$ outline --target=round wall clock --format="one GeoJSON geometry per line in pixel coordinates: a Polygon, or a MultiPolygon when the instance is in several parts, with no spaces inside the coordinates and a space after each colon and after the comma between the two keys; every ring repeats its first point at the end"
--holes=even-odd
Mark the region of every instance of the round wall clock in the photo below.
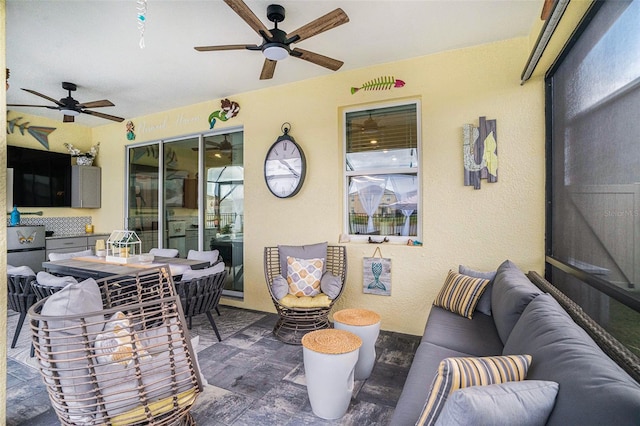
{"type": "Polygon", "coordinates": [[[280,198],[286,198],[291,197],[297,194],[301,188],[305,178],[306,170],[306,161],[305,156],[301,148],[288,133],[289,129],[285,128],[284,134],[275,141],[268,151],[265,159],[264,168],[264,173],[266,184],[273,195],[280,198]]]}

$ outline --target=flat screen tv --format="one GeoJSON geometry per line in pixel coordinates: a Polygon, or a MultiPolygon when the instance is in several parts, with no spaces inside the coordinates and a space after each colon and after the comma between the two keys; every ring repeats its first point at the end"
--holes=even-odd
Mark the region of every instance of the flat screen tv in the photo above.
{"type": "Polygon", "coordinates": [[[7,146],[7,167],[13,169],[13,204],[19,207],[71,207],[71,155],[62,153],[11,146],[7,146]]]}

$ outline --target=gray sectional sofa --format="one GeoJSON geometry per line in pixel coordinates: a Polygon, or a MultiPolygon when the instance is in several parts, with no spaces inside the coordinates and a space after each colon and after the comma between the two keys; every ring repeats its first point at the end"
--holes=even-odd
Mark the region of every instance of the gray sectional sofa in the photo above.
{"type": "MultiPolygon", "coordinates": [[[[640,425],[640,385],[632,371],[623,369],[606,354],[582,327],[577,324],[557,300],[551,293],[558,297],[558,293],[546,288],[542,291],[510,261],[505,261],[498,269],[479,302],[471,320],[436,306],[432,307],[424,332],[391,422],[392,426],[415,425],[420,416],[440,362],[447,357],[473,357],[526,354],[532,357],[526,380],[558,382],[556,399],[545,423],[550,425],[640,425]]],[[[519,424],[533,423],[529,419],[523,418],[519,424]]],[[[461,269],[460,273],[475,274],[461,269]]],[[[469,413],[468,418],[474,418],[474,413],[469,413]]],[[[574,314],[582,311],[576,307],[574,314]]]]}

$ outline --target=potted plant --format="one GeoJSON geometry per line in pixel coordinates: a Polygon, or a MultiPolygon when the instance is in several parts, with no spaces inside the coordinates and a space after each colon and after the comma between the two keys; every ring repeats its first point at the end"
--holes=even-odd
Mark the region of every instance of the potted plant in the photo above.
{"type": "Polygon", "coordinates": [[[82,153],[79,149],[75,148],[72,144],[64,143],[64,145],[72,156],[76,158],[77,165],[86,166],[91,166],[95,158],[98,155],[100,142],[99,141],[96,145],[92,146],[88,152],[82,153]]]}

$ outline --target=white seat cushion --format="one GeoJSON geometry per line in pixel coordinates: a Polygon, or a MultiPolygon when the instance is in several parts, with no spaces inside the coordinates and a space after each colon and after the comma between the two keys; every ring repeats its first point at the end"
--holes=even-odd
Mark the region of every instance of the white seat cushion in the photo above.
{"type": "Polygon", "coordinates": [[[83,257],[92,256],[93,254],[91,249],[82,251],[67,253],[49,253],[49,261],[56,261],[69,259],[79,257],[83,257]]]}
{"type": "Polygon", "coordinates": [[[185,271],[182,276],[182,280],[190,280],[194,278],[199,278],[205,276],[211,275],[225,271],[225,265],[221,262],[212,267],[203,269],[193,270],[190,269],[185,271]]]}
{"type": "Polygon", "coordinates": [[[219,251],[217,250],[205,251],[189,250],[187,257],[187,259],[194,260],[209,261],[209,264],[212,265],[218,260],[219,256],[219,251]]]}
{"type": "Polygon", "coordinates": [[[151,254],[155,256],[166,257],[178,257],[179,251],[176,249],[167,249],[153,248],[148,252],[151,254]]]}
{"type": "Polygon", "coordinates": [[[35,274],[33,270],[28,266],[22,266],[14,267],[16,266],[7,265],[7,273],[8,275],[29,276],[35,276],[35,274]]]}
{"type": "Polygon", "coordinates": [[[77,283],[77,281],[74,277],[70,276],[56,276],[46,272],[42,271],[37,273],[36,279],[39,284],[44,286],[61,288],[73,283],[77,283]]]}

